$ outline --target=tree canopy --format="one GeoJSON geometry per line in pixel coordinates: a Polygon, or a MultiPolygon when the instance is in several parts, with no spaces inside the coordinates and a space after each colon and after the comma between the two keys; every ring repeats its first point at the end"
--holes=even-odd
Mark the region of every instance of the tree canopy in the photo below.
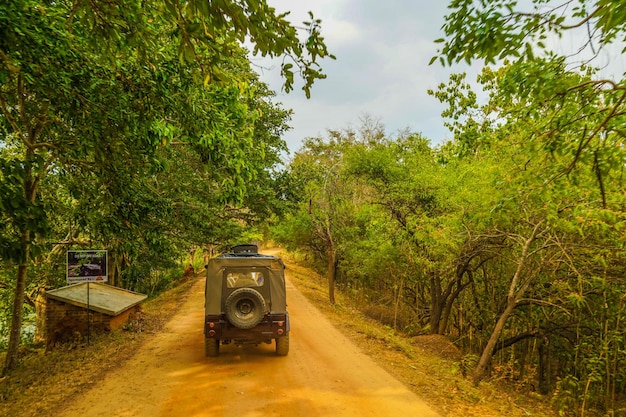
{"type": "Polygon", "coordinates": [[[304,79],[303,91],[309,96],[313,82],[325,77],[318,62],[330,57],[320,32],[320,20],[313,18],[298,29],[262,0],[177,2],[168,0],[111,2],[107,1],[72,1],[44,2],[21,0],[0,5],[0,190],[1,241],[0,260],[5,267],[3,291],[12,290],[11,321],[5,371],[15,365],[27,292],[38,285],[59,281],[60,272],[57,266],[34,278],[28,270],[47,271],[42,261],[60,262],[60,249],[87,243],[107,248],[112,258],[112,281],[128,287],[141,286],[158,258],[164,266],[179,257],[183,247],[224,244],[240,235],[244,224],[251,225],[269,216],[277,192],[274,188],[274,168],[286,146],[280,137],[291,114],[272,102],[273,95],[252,70],[242,42],[249,41],[253,53],[283,58],[284,90],[292,90],[296,74],[304,79]]]}
{"type": "Polygon", "coordinates": [[[626,80],[596,66],[601,51],[624,49],[626,9],[615,1],[450,1],[438,54],[432,61],[451,66],[460,62],[487,63],[474,84],[465,74],[453,74],[448,82],[429,92],[447,106],[442,115],[454,139],[435,147],[415,132],[389,137],[382,131],[373,141],[353,131],[329,131],[327,136],[308,141],[290,167],[294,180],[304,191],[300,206],[276,236],[304,253],[316,254],[325,266],[331,257],[311,220],[346,217],[350,221],[330,222],[334,247],[342,247],[334,273],[337,286],[361,302],[365,313],[406,334],[438,333],[450,337],[465,353],[459,369],[478,383],[491,374],[551,395],[553,407],[563,415],[584,415],[588,409],[607,414],[619,409],[626,387],[620,370],[624,365],[623,333],[625,284],[624,279],[624,141],[626,80]],[[320,178],[333,178],[333,191],[323,204],[319,204],[320,178]],[[572,33],[570,40],[583,40],[572,52],[558,42],[572,33]],[[340,204],[327,204],[335,197],[340,204]]]}

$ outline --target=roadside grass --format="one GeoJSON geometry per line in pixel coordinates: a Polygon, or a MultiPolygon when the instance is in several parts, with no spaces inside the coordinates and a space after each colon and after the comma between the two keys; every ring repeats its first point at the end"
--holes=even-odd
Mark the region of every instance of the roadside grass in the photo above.
{"type": "MultiPolygon", "coordinates": [[[[174,315],[185,299],[194,279],[180,279],[176,286],[143,304],[141,318],[122,329],[90,337],[89,344],[84,340],[66,344],[48,352],[43,348],[22,348],[19,362],[14,370],[0,380],[0,416],[18,416],[22,417],[53,416],[75,395],[98,385],[108,371],[119,366],[132,356],[149,335],[160,331],[168,320],[174,315]]],[[[4,353],[2,353],[0,359],[4,363],[4,353]]]]}
{"type": "Polygon", "coordinates": [[[478,386],[474,386],[463,374],[462,354],[449,355],[456,348],[443,336],[406,337],[390,328],[366,316],[353,301],[339,290],[335,290],[336,303],[332,306],[328,300],[327,282],[325,278],[300,265],[286,253],[280,253],[281,258],[285,261],[292,284],[319,309],[349,338],[366,354],[374,359],[380,366],[407,386],[417,395],[443,416],[486,417],[506,416],[510,417],[525,416],[547,417],[558,416],[549,406],[550,398],[531,393],[520,392],[511,384],[505,381],[495,380],[483,382],[478,386]]]}

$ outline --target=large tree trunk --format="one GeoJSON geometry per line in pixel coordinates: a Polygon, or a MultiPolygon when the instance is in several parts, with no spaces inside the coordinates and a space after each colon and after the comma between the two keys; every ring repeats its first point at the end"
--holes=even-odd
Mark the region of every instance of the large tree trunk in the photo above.
{"type": "Polygon", "coordinates": [[[552,370],[550,364],[551,360],[550,347],[545,338],[542,338],[538,345],[539,364],[538,379],[538,385],[539,393],[543,395],[547,395],[553,387],[552,380],[552,370]]]}
{"type": "Polygon", "coordinates": [[[18,358],[24,304],[28,261],[30,257],[30,231],[23,231],[21,240],[22,261],[18,267],[12,310],[12,317],[9,335],[8,348],[4,366],[2,375],[4,375],[15,366],[18,358]]]}
{"type": "Polygon", "coordinates": [[[443,335],[445,334],[454,303],[459,296],[462,291],[466,286],[459,282],[456,290],[446,298],[444,307],[443,307],[440,321],[439,325],[438,334],[443,335]]]}
{"type": "Polygon", "coordinates": [[[499,318],[484,350],[476,366],[471,375],[472,380],[474,384],[478,384],[485,374],[499,338],[501,334],[506,322],[513,311],[516,303],[514,299],[510,299],[505,310],[499,318]]]}
{"type": "Polygon", "coordinates": [[[529,277],[525,282],[522,279],[523,272],[530,254],[530,249],[538,234],[542,222],[539,222],[534,228],[530,236],[525,240],[519,260],[514,274],[510,283],[507,298],[507,304],[505,309],[498,319],[486,346],[483,351],[476,367],[473,371],[471,376],[474,384],[477,385],[484,376],[488,365],[494,352],[497,342],[501,334],[508,319],[512,313],[518,301],[523,295],[530,284],[531,280],[529,277]]]}
{"type": "MultiPolygon", "coordinates": [[[[8,348],[2,375],[6,375],[6,373],[14,367],[17,362],[21,337],[21,331],[25,298],[26,283],[28,264],[30,260],[32,232],[27,228],[30,227],[26,224],[22,226],[20,241],[20,256],[13,300],[11,326],[9,334],[8,348]]],[[[34,204],[36,197],[36,190],[39,182],[47,169],[43,169],[37,177],[34,177],[31,166],[27,164],[24,174],[23,185],[24,196],[26,201],[31,204],[34,204]]],[[[31,148],[27,148],[25,158],[26,161],[32,161],[35,152],[31,148]]]]}
{"type": "MultiPolygon", "coordinates": [[[[22,186],[23,195],[27,205],[18,209],[28,211],[35,202],[37,190],[39,183],[46,174],[52,162],[52,157],[42,164],[38,159],[43,155],[36,155],[36,148],[47,146],[42,143],[37,143],[37,138],[45,122],[45,114],[41,119],[27,113],[25,101],[28,96],[24,90],[23,76],[16,67],[15,74],[17,78],[17,95],[19,103],[19,122],[13,121],[13,133],[20,138],[25,147],[24,162],[21,169],[23,169],[22,186]],[[34,122],[33,126],[28,124],[34,122]]],[[[17,362],[20,344],[28,265],[31,257],[31,240],[35,237],[37,229],[31,224],[33,219],[25,222],[21,220],[17,222],[19,229],[20,252],[13,299],[11,325],[9,332],[8,348],[2,375],[4,375],[15,366],[17,362]]],[[[2,112],[6,118],[9,114],[5,107],[2,112]]]]}
{"type": "Polygon", "coordinates": [[[439,334],[439,330],[440,326],[441,316],[443,312],[441,283],[440,279],[432,272],[430,278],[430,315],[429,319],[430,331],[431,334],[439,334]]]}
{"type": "Polygon", "coordinates": [[[470,283],[471,279],[467,283],[463,284],[463,277],[466,273],[471,276],[471,273],[468,268],[471,258],[469,258],[462,267],[458,268],[455,278],[449,285],[442,303],[443,305],[441,319],[439,325],[438,334],[445,334],[454,304],[462,292],[470,283]]]}

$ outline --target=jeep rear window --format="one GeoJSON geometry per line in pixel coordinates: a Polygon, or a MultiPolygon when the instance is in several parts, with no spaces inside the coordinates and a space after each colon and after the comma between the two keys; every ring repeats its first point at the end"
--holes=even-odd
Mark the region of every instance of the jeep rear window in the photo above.
{"type": "Polygon", "coordinates": [[[260,270],[249,270],[227,270],[225,274],[227,286],[229,288],[252,287],[262,287],[265,281],[264,271],[260,270]]]}

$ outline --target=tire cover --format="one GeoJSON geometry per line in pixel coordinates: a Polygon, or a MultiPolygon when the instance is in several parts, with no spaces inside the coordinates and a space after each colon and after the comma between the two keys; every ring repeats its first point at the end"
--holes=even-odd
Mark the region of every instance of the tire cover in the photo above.
{"type": "Polygon", "coordinates": [[[262,320],[266,311],[266,304],[262,295],[256,289],[244,287],[234,290],[227,298],[225,304],[225,314],[228,321],[236,327],[243,329],[249,329],[259,324],[262,320]]]}

